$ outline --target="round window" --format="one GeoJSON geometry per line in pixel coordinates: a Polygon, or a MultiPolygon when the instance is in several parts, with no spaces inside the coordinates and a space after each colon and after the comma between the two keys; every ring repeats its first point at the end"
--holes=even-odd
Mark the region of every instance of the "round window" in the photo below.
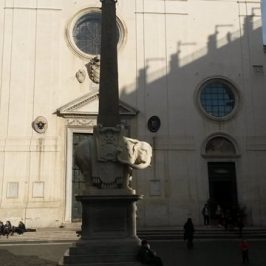
{"type": "Polygon", "coordinates": [[[233,113],[236,107],[237,103],[237,97],[236,90],[232,84],[225,80],[221,79],[213,79],[209,80],[202,85],[199,92],[199,99],[201,108],[206,114],[212,118],[221,119],[230,118],[233,113]]]}
{"type": "MultiPolygon", "coordinates": [[[[101,47],[101,13],[100,9],[94,8],[90,8],[82,11],[77,14],[68,26],[67,33],[68,40],[73,49],[80,55],[84,57],[89,58],[94,55],[99,55],[101,47]]],[[[124,28],[122,23],[117,17],[117,41],[119,48],[124,38],[124,28]]]]}
{"type": "Polygon", "coordinates": [[[73,29],[73,39],[77,47],[83,52],[87,54],[89,54],[96,55],[100,53],[101,31],[101,13],[97,12],[98,13],[94,12],[93,13],[89,13],[84,15],[80,18],[77,21],[73,29]]]}

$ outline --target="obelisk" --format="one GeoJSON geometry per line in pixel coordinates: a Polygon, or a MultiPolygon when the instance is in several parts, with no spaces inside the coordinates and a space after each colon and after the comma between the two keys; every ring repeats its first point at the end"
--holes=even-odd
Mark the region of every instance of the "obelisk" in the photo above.
{"type": "Polygon", "coordinates": [[[129,185],[129,178],[131,178],[132,168],[143,169],[150,165],[152,150],[149,144],[125,137],[123,127],[120,122],[119,109],[118,71],[117,54],[116,0],[102,0],[102,19],[99,99],[99,110],[97,124],[94,128],[93,140],[78,144],[75,159],[86,181],[82,194],[75,196],[82,203],[82,223],[81,238],[64,254],[63,265],[68,266],[82,265],[95,266],[142,266],[136,259],[140,241],[136,234],[136,202],[141,198],[129,185]]]}
{"type": "Polygon", "coordinates": [[[116,0],[101,0],[102,4],[102,16],[101,39],[101,61],[100,68],[99,103],[99,107],[98,118],[97,122],[104,127],[114,127],[120,124],[119,109],[119,98],[118,75],[117,50],[117,37],[116,14],[116,0]]]}

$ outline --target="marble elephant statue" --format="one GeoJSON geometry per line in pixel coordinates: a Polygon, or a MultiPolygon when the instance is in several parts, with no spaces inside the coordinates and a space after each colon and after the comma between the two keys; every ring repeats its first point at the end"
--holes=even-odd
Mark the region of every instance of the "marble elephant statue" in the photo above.
{"type": "MultiPolygon", "coordinates": [[[[130,189],[131,171],[130,166],[120,163],[117,159],[108,161],[99,160],[97,152],[97,146],[95,136],[93,137],[87,140],[80,143],[76,148],[74,156],[75,163],[76,163],[82,173],[87,188],[91,187],[95,187],[103,189],[113,188],[130,189]]],[[[119,152],[117,150],[116,154],[119,152]]]]}
{"type": "Polygon", "coordinates": [[[77,146],[74,156],[75,162],[83,174],[86,183],[89,187],[108,188],[129,188],[132,174],[132,169],[143,169],[149,166],[151,162],[152,152],[152,148],[148,143],[125,137],[122,136],[117,147],[116,160],[103,162],[98,160],[97,153],[96,142],[94,137],[82,142],[77,146]],[[104,167],[106,170],[103,172],[99,172],[104,167]],[[116,174],[109,174],[114,173],[116,174]]]}
{"type": "Polygon", "coordinates": [[[125,137],[124,136],[121,144],[118,149],[118,153],[117,158],[119,162],[129,165],[131,168],[136,169],[144,169],[149,166],[150,166],[152,157],[152,148],[150,144],[146,142],[135,139],[125,137]]]}

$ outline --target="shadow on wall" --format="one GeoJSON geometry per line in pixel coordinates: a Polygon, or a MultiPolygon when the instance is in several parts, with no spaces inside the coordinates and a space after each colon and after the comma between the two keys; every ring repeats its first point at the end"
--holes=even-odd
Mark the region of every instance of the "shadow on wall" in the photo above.
{"type": "MultiPolygon", "coordinates": [[[[139,69],[136,85],[130,84],[121,89],[120,98],[136,107],[140,112],[138,119],[138,127],[145,136],[156,137],[156,144],[160,142],[160,137],[166,137],[177,136],[192,137],[197,144],[193,149],[200,160],[200,151],[196,150],[210,134],[223,130],[233,136],[246,133],[249,126],[256,126],[262,129],[256,133],[261,135],[265,126],[256,114],[265,110],[265,102],[259,93],[265,85],[264,70],[265,55],[263,51],[262,32],[261,26],[257,25],[258,17],[252,13],[244,17],[241,31],[230,32],[231,25],[214,25],[213,34],[208,36],[205,47],[185,57],[181,57],[183,49],[197,43],[182,43],[181,39],[177,44],[177,51],[169,56],[169,60],[161,58],[146,58],[144,53],[143,68],[139,69]],[[195,94],[199,85],[210,77],[223,77],[236,84],[241,96],[245,99],[245,108],[241,108],[236,114],[232,120],[224,121],[214,121],[206,118],[197,108],[195,101],[195,94]],[[161,128],[155,136],[148,132],[147,121],[152,116],[158,116],[161,121],[161,128]],[[150,70],[154,60],[160,60],[159,64],[162,68],[154,72],[150,70]],[[219,31],[225,32],[223,39],[218,39],[219,31]],[[242,129],[241,133],[233,125],[238,123],[242,129]],[[253,98],[257,100],[254,106],[253,98]]],[[[198,163],[184,166],[187,170],[187,190],[198,177],[191,176],[198,172],[198,163]]],[[[199,195],[195,194],[185,196],[190,203],[190,211],[196,215],[194,206],[203,202],[208,195],[199,195]]],[[[181,158],[178,150],[171,153],[171,160],[164,161],[164,166],[174,170],[177,163],[181,158]]],[[[158,164],[163,162],[156,161],[152,166],[151,174],[155,180],[159,175],[156,168],[160,170],[158,164]]],[[[168,151],[154,144],[154,158],[159,154],[167,153],[168,151]]],[[[168,180],[176,180],[176,172],[169,171],[168,180]]],[[[176,192],[172,186],[167,193],[170,195],[176,192]]],[[[163,160],[163,155],[157,156],[163,160]]],[[[200,211],[198,213],[200,221],[200,211]]]]}
{"type": "MultiPolygon", "coordinates": [[[[218,39],[219,30],[230,29],[233,25],[218,25],[214,26],[214,33],[207,38],[205,47],[189,55],[182,58],[181,56],[183,48],[196,45],[196,42],[186,43],[178,40],[176,53],[169,56],[169,66],[167,60],[160,58],[144,58],[144,67],[139,71],[136,84],[130,84],[121,89],[120,97],[133,106],[136,104],[138,109],[146,116],[146,123],[150,116],[157,115],[164,119],[162,125],[169,128],[171,121],[167,121],[168,119],[166,109],[171,110],[171,117],[176,117],[175,123],[181,122],[182,127],[197,121],[201,117],[196,111],[193,100],[193,96],[198,85],[203,82],[206,78],[217,76],[228,78],[240,86],[239,90],[244,90],[249,87],[251,81],[246,80],[247,75],[252,75],[252,71],[256,75],[263,74],[263,56],[262,29],[256,25],[258,21],[256,15],[252,14],[246,16],[244,20],[243,32],[238,31],[234,32],[228,31],[222,39],[218,39]],[[149,64],[159,60],[164,67],[155,72],[151,72],[149,64]],[[186,122],[187,116],[183,114],[191,114],[191,120],[186,122]],[[129,95],[127,91],[131,92],[129,95]],[[157,103],[158,99],[161,100],[157,103]]],[[[177,133],[170,130],[169,134],[175,135],[177,133]]],[[[256,80],[260,83],[260,78],[256,80]]]]}

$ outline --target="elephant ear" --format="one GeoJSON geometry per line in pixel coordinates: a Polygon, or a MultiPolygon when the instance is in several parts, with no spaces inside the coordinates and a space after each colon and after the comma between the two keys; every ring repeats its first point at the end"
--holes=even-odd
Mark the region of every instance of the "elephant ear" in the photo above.
{"type": "Polygon", "coordinates": [[[117,160],[122,163],[127,164],[133,164],[135,160],[134,155],[134,149],[135,143],[131,141],[131,139],[124,137],[123,136],[123,140],[120,144],[120,146],[118,149],[117,160]]]}

